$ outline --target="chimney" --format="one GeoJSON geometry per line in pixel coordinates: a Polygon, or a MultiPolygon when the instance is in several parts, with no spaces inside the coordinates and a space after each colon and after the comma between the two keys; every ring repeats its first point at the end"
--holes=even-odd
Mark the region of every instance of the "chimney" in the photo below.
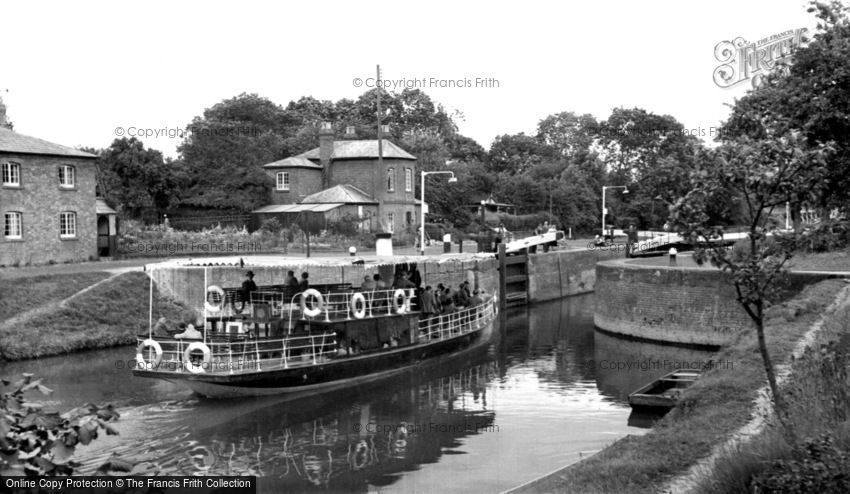
{"type": "Polygon", "coordinates": [[[12,129],[11,125],[8,123],[6,115],[6,107],[2,100],[2,96],[0,96],[0,127],[5,128],[12,129]]]}
{"type": "Polygon", "coordinates": [[[320,126],[319,137],[319,150],[320,164],[322,168],[323,190],[330,187],[331,170],[330,168],[334,145],[334,133],[333,128],[330,122],[322,122],[320,126]]]}

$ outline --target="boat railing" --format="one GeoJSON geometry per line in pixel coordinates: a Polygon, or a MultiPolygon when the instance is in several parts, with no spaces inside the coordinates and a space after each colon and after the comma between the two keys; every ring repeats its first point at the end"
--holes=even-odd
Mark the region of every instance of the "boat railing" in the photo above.
{"type": "Polygon", "coordinates": [[[146,338],[139,338],[139,348],[136,359],[139,369],[182,373],[231,374],[313,365],[326,361],[337,353],[336,335],[333,331],[314,334],[296,335],[273,339],[257,339],[209,338],[205,341],[200,340],[156,338],[156,345],[142,345],[146,338]],[[161,352],[161,358],[156,357],[158,346],[161,352]]]}
{"type": "Polygon", "coordinates": [[[322,300],[320,304],[314,297],[307,296],[302,302],[306,292],[296,293],[289,302],[288,306],[289,310],[290,328],[292,319],[323,320],[327,322],[407,313],[412,311],[416,300],[415,289],[395,289],[364,291],[355,290],[342,292],[334,292],[322,294],[322,300]],[[357,303],[351,303],[357,298],[357,303]]]}
{"type": "Polygon", "coordinates": [[[419,324],[420,338],[426,341],[431,341],[448,339],[459,335],[477,331],[492,321],[495,315],[495,299],[490,299],[479,305],[465,308],[446,314],[437,314],[430,317],[420,319],[419,324]]]}

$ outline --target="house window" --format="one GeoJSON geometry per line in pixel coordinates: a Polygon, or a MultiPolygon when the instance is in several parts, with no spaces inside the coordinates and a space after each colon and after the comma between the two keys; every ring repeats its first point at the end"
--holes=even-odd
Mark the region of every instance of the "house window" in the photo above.
{"type": "Polygon", "coordinates": [[[413,223],[413,214],[411,211],[407,211],[405,214],[406,218],[406,222],[407,226],[411,226],[413,223]]]}
{"type": "Polygon", "coordinates": [[[22,239],[22,212],[8,212],[4,214],[5,220],[4,234],[7,239],[22,239]]]}
{"type": "Polygon", "coordinates": [[[20,164],[16,163],[6,162],[2,164],[2,184],[5,186],[20,186],[20,164]]]}
{"type": "Polygon", "coordinates": [[[276,175],[276,187],[278,191],[290,191],[290,172],[278,172],[276,175]]]}
{"type": "Polygon", "coordinates": [[[75,185],[75,167],[68,165],[63,165],[59,167],[59,181],[60,187],[67,188],[73,188],[75,185]]]}
{"type": "Polygon", "coordinates": [[[76,213],[72,212],[64,212],[60,214],[60,238],[72,238],[76,237],[76,213]]]}
{"type": "Polygon", "coordinates": [[[394,231],[394,213],[390,212],[392,213],[388,213],[388,225],[389,233],[393,233],[394,231]]]}
{"type": "Polygon", "coordinates": [[[395,185],[395,169],[390,167],[387,171],[387,191],[391,192],[394,191],[395,185]]]}
{"type": "Polygon", "coordinates": [[[413,178],[412,171],[410,168],[406,168],[405,171],[405,191],[407,192],[411,192],[412,190],[413,178]]]}

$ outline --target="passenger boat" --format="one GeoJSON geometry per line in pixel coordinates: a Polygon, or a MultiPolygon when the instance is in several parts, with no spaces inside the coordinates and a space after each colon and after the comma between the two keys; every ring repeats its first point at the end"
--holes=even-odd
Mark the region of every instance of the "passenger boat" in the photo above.
{"type": "Polygon", "coordinates": [[[207,289],[205,307],[205,329],[202,339],[190,340],[156,336],[151,333],[137,336],[136,366],[133,375],[177,382],[206,397],[262,396],[284,393],[310,394],[376,379],[409,369],[440,356],[463,350],[482,340],[482,335],[490,332],[497,312],[497,300],[494,296],[478,306],[462,308],[451,313],[425,318],[416,309],[414,289],[363,291],[344,285],[326,285],[324,290],[312,288],[303,292],[291,293],[284,289],[259,291],[251,294],[250,309],[252,317],[239,319],[233,312],[248,311],[245,306],[227,305],[227,291],[212,284],[207,289]]]}
{"type": "Polygon", "coordinates": [[[642,387],[629,395],[629,403],[633,409],[669,409],[674,407],[677,403],[683,390],[693,384],[700,376],[700,372],[696,370],[677,370],[659,378],[642,387]]]}

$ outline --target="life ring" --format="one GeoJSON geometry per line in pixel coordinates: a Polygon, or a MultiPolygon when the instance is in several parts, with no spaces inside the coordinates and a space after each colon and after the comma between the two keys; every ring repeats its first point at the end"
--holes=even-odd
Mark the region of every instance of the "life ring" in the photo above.
{"type": "Polygon", "coordinates": [[[196,341],[190,344],[185,350],[183,355],[185,368],[192,373],[198,374],[206,372],[205,367],[209,366],[211,359],[211,352],[208,346],[201,342],[196,341]],[[193,364],[191,360],[191,353],[196,350],[200,350],[203,354],[203,359],[200,365],[193,364]]]}
{"type": "Polygon", "coordinates": [[[324,301],[320,292],[315,289],[308,289],[301,294],[301,301],[300,306],[302,314],[308,317],[316,317],[321,314],[324,308],[324,301]],[[309,296],[315,297],[317,302],[315,307],[311,309],[307,307],[306,301],[309,296]]]}
{"type": "Polygon", "coordinates": [[[360,319],[364,318],[366,314],[367,304],[365,296],[362,293],[358,292],[353,294],[350,300],[350,304],[349,305],[353,315],[356,319],[360,319]],[[358,310],[358,303],[360,304],[360,308],[358,310]]]}
{"type": "Polygon", "coordinates": [[[138,367],[147,370],[151,370],[159,366],[163,356],[162,348],[158,342],[152,339],[146,339],[137,346],[136,360],[138,367]],[[145,361],[144,356],[144,349],[148,347],[154,348],[155,356],[152,362],[145,361]]]}
{"type": "Polygon", "coordinates": [[[407,293],[404,289],[399,288],[394,291],[392,298],[393,307],[396,314],[402,314],[406,311],[407,305],[409,301],[409,297],[407,293]],[[401,303],[399,302],[399,298],[401,298],[401,303]]]}
{"type": "Polygon", "coordinates": [[[224,303],[225,299],[225,294],[224,290],[220,287],[216,285],[212,285],[207,288],[205,299],[205,308],[207,312],[212,313],[216,313],[220,312],[224,303]],[[218,304],[213,304],[209,302],[209,297],[210,293],[218,294],[220,300],[218,304]]]}

